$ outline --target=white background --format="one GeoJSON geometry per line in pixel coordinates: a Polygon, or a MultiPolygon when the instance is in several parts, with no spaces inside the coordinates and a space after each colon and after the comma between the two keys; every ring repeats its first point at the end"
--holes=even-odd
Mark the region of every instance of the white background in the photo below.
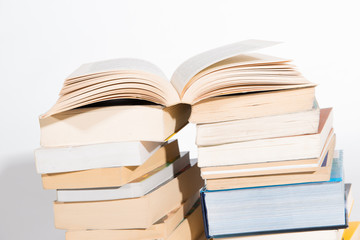
{"type": "MultiPolygon", "coordinates": [[[[91,1],[87,0],[65,1],[34,0],[30,1],[0,0],[0,115],[0,239],[64,239],[64,232],[53,228],[52,201],[55,197],[55,192],[42,190],[40,176],[36,174],[34,166],[33,149],[39,146],[39,129],[37,117],[52,106],[66,76],[83,63],[121,57],[135,57],[148,60],[159,66],[169,77],[178,65],[189,57],[208,49],[249,38],[281,41],[285,43],[262,52],[278,56],[291,58],[309,80],[318,84],[316,94],[321,107],[334,107],[335,121],[334,125],[337,136],[337,148],[345,151],[346,180],[353,183],[355,199],[360,199],[360,179],[358,154],[360,129],[359,90],[360,72],[359,67],[360,45],[359,25],[360,21],[359,6],[355,1],[238,1],[148,1],[107,1],[91,1]]],[[[179,134],[182,150],[192,149],[192,156],[196,156],[194,144],[195,128],[190,125],[179,134]]],[[[356,200],[352,215],[352,220],[360,220],[360,203],[356,200]]]]}

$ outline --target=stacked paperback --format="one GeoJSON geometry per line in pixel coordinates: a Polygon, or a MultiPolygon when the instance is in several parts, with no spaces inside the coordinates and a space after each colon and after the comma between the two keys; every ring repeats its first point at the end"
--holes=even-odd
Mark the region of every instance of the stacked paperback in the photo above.
{"type": "MultiPolygon", "coordinates": [[[[57,189],[57,199],[54,204],[55,228],[67,230],[66,240],[96,239],[181,239],[181,236],[191,236],[187,239],[195,239],[203,233],[202,215],[199,197],[199,190],[204,184],[195,161],[189,159],[189,152],[179,152],[178,140],[167,140],[187,123],[190,113],[190,107],[186,105],[178,105],[167,108],[138,100],[127,99],[103,102],[40,117],[41,139],[41,147],[35,151],[37,171],[41,174],[44,189],[57,189]]],[[[85,74],[70,77],[65,81],[62,92],[69,91],[77,96],[77,85],[86,82],[93,85],[100,76],[94,74],[85,74]]],[[[89,95],[93,94],[96,90],[90,90],[89,95]]]]}
{"type": "Polygon", "coordinates": [[[222,70],[225,79],[229,72],[235,72],[247,79],[254,78],[276,86],[285,83],[298,87],[291,89],[283,89],[225,96],[204,100],[193,105],[190,121],[197,124],[198,165],[201,169],[201,176],[207,182],[201,193],[206,238],[237,239],[329,239],[340,240],[344,229],[348,224],[348,216],[352,203],[350,191],[351,185],[344,185],[343,172],[343,151],[335,151],[335,136],[333,128],[333,112],[331,108],[320,109],[316,101],[314,85],[301,86],[297,83],[302,77],[290,62],[261,62],[248,66],[234,66],[222,70]],[[280,83],[270,82],[273,77],[280,83]]]}

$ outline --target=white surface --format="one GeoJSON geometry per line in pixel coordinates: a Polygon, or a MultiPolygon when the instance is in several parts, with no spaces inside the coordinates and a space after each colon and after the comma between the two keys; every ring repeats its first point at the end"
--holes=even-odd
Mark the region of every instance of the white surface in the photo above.
{"type": "MultiPolygon", "coordinates": [[[[36,174],[32,149],[39,147],[39,128],[37,116],[49,109],[56,100],[64,79],[83,63],[122,57],[135,57],[145,59],[159,66],[169,78],[178,66],[186,59],[205,50],[241,40],[253,38],[286,42],[262,52],[293,59],[308,80],[318,83],[316,94],[321,107],[334,107],[334,123],[337,136],[337,148],[343,148],[347,182],[353,182],[355,202],[352,214],[352,220],[360,220],[360,163],[359,159],[360,113],[359,83],[360,79],[359,62],[360,53],[358,27],[360,20],[358,1],[304,1],[228,0],[224,1],[208,0],[158,1],[119,0],[91,1],[80,0],[48,1],[43,0],[25,1],[0,0],[0,69],[1,83],[0,106],[1,110],[0,139],[0,184],[3,192],[0,198],[0,239],[50,239],[55,240],[64,239],[64,231],[54,230],[51,199],[55,199],[54,192],[42,190],[40,176],[36,174]]],[[[191,150],[191,156],[195,157],[195,127],[190,125],[179,133],[181,151],[191,150]]]]}

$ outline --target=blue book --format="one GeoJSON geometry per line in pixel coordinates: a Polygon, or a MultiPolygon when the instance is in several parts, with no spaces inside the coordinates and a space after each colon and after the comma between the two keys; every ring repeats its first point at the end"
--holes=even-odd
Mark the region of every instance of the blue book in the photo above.
{"type": "Polygon", "coordinates": [[[201,190],[201,196],[206,237],[210,238],[214,238],[288,232],[347,228],[347,218],[346,201],[343,178],[343,154],[340,150],[334,156],[330,181],[260,187],[211,191],[206,189],[206,187],[201,190]]]}

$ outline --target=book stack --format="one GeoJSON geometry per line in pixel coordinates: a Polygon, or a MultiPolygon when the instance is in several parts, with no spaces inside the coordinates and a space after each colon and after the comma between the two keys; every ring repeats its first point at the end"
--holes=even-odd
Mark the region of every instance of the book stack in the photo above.
{"type": "MultiPolygon", "coordinates": [[[[201,193],[206,238],[237,239],[341,239],[343,229],[348,225],[347,218],[352,202],[349,194],[351,185],[344,185],[343,174],[343,151],[335,151],[335,136],[333,128],[333,112],[331,108],[320,109],[315,98],[315,85],[302,86],[306,80],[301,81],[302,76],[289,61],[271,62],[261,60],[219,70],[225,79],[234,71],[243,81],[243,85],[255,90],[254,80],[273,86],[280,86],[285,83],[292,85],[293,89],[261,90],[257,92],[242,94],[236,94],[203,100],[193,105],[190,121],[197,124],[198,165],[201,169],[201,176],[207,182],[201,193]]],[[[214,71],[208,74],[208,78],[218,73],[214,71]]]]}
{"type": "Polygon", "coordinates": [[[190,163],[188,153],[179,153],[177,141],[166,141],[187,123],[191,112],[191,106],[200,101],[228,94],[265,90],[291,89],[312,84],[296,76],[292,78],[298,85],[274,79],[274,85],[265,84],[261,81],[250,81],[257,86],[251,89],[238,75],[238,71],[221,71],[235,66],[263,61],[280,63],[284,60],[257,54],[240,55],[261,48],[274,45],[274,41],[246,40],[202,53],[189,59],[179,66],[169,81],[158,67],[144,60],[123,58],[85,64],[70,75],[65,81],[58,100],[52,108],[40,117],[41,139],[41,148],[36,150],[37,171],[42,175],[44,189],[57,189],[58,200],[54,202],[55,224],[57,228],[67,230],[66,236],[68,240],[85,239],[198,239],[204,231],[201,210],[196,203],[203,180],[198,167],[190,163]],[[218,72],[214,81],[213,70],[218,72]]]}
{"type": "MultiPolygon", "coordinates": [[[[203,233],[202,215],[199,197],[199,190],[204,184],[195,161],[190,160],[189,152],[180,152],[177,140],[167,140],[174,134],[187,124],[191,108],[187,105],[178,105],[168,108],[145,101],[133,99],[117,99],[91,104],[78,108],[76,104],[64,111],[60,108],[62,101],[58,101],[50,112],[40,117],[41,139],[41,147],[35,151],[37,171],[41,174],[44,189],[57,189],[57,199],[54,204],[55,228],[67,230],[66,240],[96,239],[181,239],[181,236],[190,236],[186,239],[194,239],[203,233]],[[56,114],[51,111],[57,108],[56,114]]],[[[82,72],[85,67],[82,67],[66,79],[60,95],[68,97],[67,93],[72,94],[72,102],[82,94],[92,95],[97,93],[94,89],[87,91],[84,82],[93,85],[100,78],[108,77],[116,78],[115,73],[107,72],[100,74],[82,72]]]]}
{"type": "Polygon", "coordinates": [[[50,110],[40,117],[41,137],[41,147],[36,152],[37,171],[42,174],[44,189],[57,189],[58,199],[54,203],[55,227],[67,230],[66,236],[67,240],[98,239],[108,240],[121,239],[202,239],[205,225],[205,237],[226,238],[240,236],[245,239],[251,234],[264,239],[337,239],[341,234],[341,228],[347,227],[347,217],[351,204],[350,185],[343,185],[342,152],[334,152],[335,136],[332,127],[332,109],[320,109],[315,98],[315,85],[304,78],[288,60],[252,52],[277,43],[257,40],[247,40],[211,50],[192,57],[179,66],[169,81],[157,67],[147,61],[136,59],[116,59],[83,65],[66,79],[58,100],[50,110]],[[190,161],[188,153],[181,153],[176,140],[169,139],[186,124],[189,120],[197,125],[198,164],[190,161]],[[197,200],[201,188],[202,212],[197,200]]]}

